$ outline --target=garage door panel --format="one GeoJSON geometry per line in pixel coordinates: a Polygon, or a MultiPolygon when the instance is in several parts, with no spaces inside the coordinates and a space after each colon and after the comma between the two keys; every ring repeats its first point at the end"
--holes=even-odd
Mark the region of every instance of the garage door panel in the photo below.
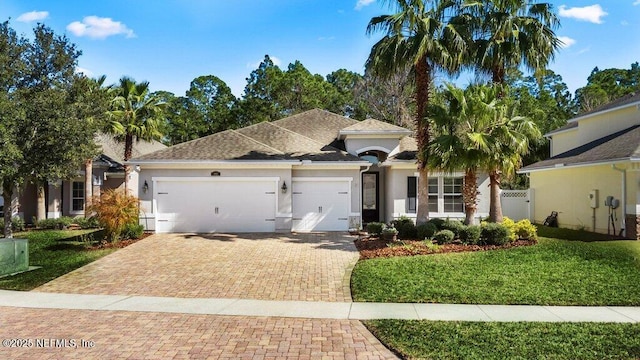
{"type": "Polygon", "coordinates": [[[157,232],[270,232],[275,231],[275,206],[276,202],[275,181],[266,180],[246,181],[166,181],[158,180],[156,197],[157,217],[157,232]]]}
{"type": "Polygon", "coordinates": [[[293,197],[293,231],[344,231],[348,230],[349,201],[350,203],[349,188],[349,181],[293,181],[292,189],[293,197]]]}

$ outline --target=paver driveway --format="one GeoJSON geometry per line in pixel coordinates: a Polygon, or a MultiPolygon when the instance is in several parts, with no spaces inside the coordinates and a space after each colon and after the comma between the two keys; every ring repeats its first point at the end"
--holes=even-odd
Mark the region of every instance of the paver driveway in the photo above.
{"type": "Polygon", "coordinates": [[[247,234],[231,235],[156,234],[52,281],[34,291],[92,294],[144,295],[151,296],[193,298],[236,298],[274,300],[326,301],[351,301],[349,285],[350,271],[359,257],[352,237],[344,233],[319,233],[315,234],[247,234]]]}
{"type": "Polygon", "coordinates": [[[331,320],[202,315],[105,311],[34,309],[0,307],[0,336],[4,339],[23,339],[32,341],[32,347],[0,347],[0,359],[220,359],[315,359],[322,360],[345,359],[390,359],[396,357],[373,337],[358,320],[331,320]]]}

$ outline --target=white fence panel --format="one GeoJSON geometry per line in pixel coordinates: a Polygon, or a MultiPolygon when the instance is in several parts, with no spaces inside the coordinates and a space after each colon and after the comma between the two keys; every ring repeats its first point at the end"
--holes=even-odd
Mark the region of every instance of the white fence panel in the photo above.
{"type": "Polygon", "coordinates": [[[533,196],[533,189],[528,189],[526,190],[502,190],[500,196],[503,213],[503,215],[517,221],[524,219],[528,219],[532,221],[533,211],[533,204],[532,200],[533,196]]]}

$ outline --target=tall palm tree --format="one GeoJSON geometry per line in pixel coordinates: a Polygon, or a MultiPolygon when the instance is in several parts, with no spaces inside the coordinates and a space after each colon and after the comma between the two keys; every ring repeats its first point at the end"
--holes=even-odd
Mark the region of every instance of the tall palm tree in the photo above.
{"type": "MultiPolygon", "coordinates": [[[[122,77],[117,85],[111,91],[115,96],[111,101],[111,109],[109,113],[111,117],[109,131],[118,137],[124,138],[125,147],[123,160],[127,161],[131,159],[132,155],[133,141],[144,140],[148,141],[160,139],[162,135],[159,129],[161,122],[161,112],[163,105],[157,97],[150,94],[148,82],[143,82],[137,83],[132,79],[128,77],[122,77]]],[[[130,170],[130,166],[125,164],[125,191],[128,191],[128,185],[130,170]]]]}
{"type": "Polygon", "coordinates": [[[378,16],[371,19],[366,31],[370,34],[380,31],[384,33],[384,37],[373,46],[365,65],[367,70],[380,77],[388,77],[400,70],[410,67],[415,80],[416,113],[415,118],[416,138],[418,146],[418,166],[419,178],[417,224],[428,221],[428,174],[427,161],[430,126],[425,112],[429,101],[433,72],[437,68],[452,72],[458,71],[466,48],[465,37],[445,22],[453,11],[457,1],[447,0],[393,0],[397,10],[395,14],[378,16]]]}
{"type": "MultiPolygon", "coordinates": [[[[536,3],[529,0],[491,0],[485,1],[463,0],[462,13],[469,30],[473,35],[473,55],[471,63],[481,73],[490,74],[494,83],[504,85],[506,72],[510,69],[517,68],[523,65],[529,70],[536,72],[544,70],[562,44],[554,32],[561,25],[550,3],[536,3]]],[[[489,172],[491,187],[491,213],[490,220],[495,221],[502,221],[502,209],[499,200],[501,169],[497,168],[489,172]]],[[[499,97],[504,96],[501,91],[499,97]]]]}
{"type": "MultiPolygon", "coordinates": [[[[84,184],[84,197],[85,201],[84,206],[85,211],[84,214],[85,218],[89,218],[92,214],[87,209],[91,208],[93,195],[93,158],[89,156],[84,162],[85,179],[84,184]]],[[[87,95],[88,96],[93,98],[95,104],[96,97],[99,97],[99,93],[104,92],[108,89],[103,86],[106,80],[106,76],[104,75],[94,79],[88,79],[88,85],[86,89],[87,95]]],[[[90,144],[90,146],[95,146],[95,144],[90,144]]]]}
{"type": "Polygon", "coordinates": [[[470,86],[465,90],[458,88],[451,84],[447,84],[440,102],[431,104],[428,111],[430,117],[434,123],[434,138],[431,142],[429,148],[429,165],[433,168],[448,172],[464,170],[464,178],[462,195],[465,208],[465,224],[474,224],[477,208],[477,198],[479,194],[477,184],[479,168],[483,165],[483,160],[490,151],[489,141],[486,137],[491,135],[486,133],[490,128],[489,124],[496,109],[496,97],[492,95],[492,88],[485,86],[470,86]]]}
{"type": "Polygon", "coordinates": [[[547,65],[551,61],[562,44],[554,32],[561,25],[550,3],[536,3],[529,0],[500,0],[478,1],[466,0],[462,12],[466,14],[472,29],[474,41],[473,47],[474,51],[473,63],[479,71],[490,74],[494,83],[505,84],[506,70],[524,65],[528,70],[536,72],[546,69],[547,65]]]}
{"type": "Polygon", "coordinates": [[[503,217],[500,199],[500,183],[502,175],[512,176],[521,165],[523,156],[529,152],[529,143],[542,137],[535,123],[530,119],[516,114],[517,105],[510,97],[506,96],[504,88],[500,85],[494,84],[492,94],[499,102],[490,124],[490,141],[489,151],[484,155],[483,168],[488,172],[490,180],[490,199],[489,222],[502,222],[503,217]]]}

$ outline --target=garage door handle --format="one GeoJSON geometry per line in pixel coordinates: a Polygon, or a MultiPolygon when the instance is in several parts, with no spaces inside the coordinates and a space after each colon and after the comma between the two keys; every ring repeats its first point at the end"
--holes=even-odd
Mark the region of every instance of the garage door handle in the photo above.
{"type": "Polygon", "coordinates": [[[302,218],[292,218],[292,220],[302,220],[302,218]]]}
{"type": "Polygon", "coordinates": [[[348,192],[338,192],[338,194],[348,194],[348,192]]]}
{"type": "Polygon", "coordinates": [[[216,214],[220,213],[219,212],[219,208],[217,207],[215,207],[214,212],[216,214]]]}
{"type": "Polygon", "coordinates": [[[265,221],[271,221],[275,222],[275,219],[265,219],[265,221]]]}
{"type": "Polygon", "coordinates": [[[292,194],[302,194],[302,192],[292,192],[292,194]]]}
{"type": "Polygon", "coordinates": [[[322,213],[322,206],[320,206],[318,207],[319,211],[318,209],[319,213],[322,213]]]}
{"type": "Polygon", "coordinates": [[[158,195],[164,194],[168,194],[168,192],[158,192],[158,195]]]}
{"type": "Polygon", "coordinates": [[[338,220],[344,220],[345,221],[349,219],[347,218],[338,218],[338,220]]]}

